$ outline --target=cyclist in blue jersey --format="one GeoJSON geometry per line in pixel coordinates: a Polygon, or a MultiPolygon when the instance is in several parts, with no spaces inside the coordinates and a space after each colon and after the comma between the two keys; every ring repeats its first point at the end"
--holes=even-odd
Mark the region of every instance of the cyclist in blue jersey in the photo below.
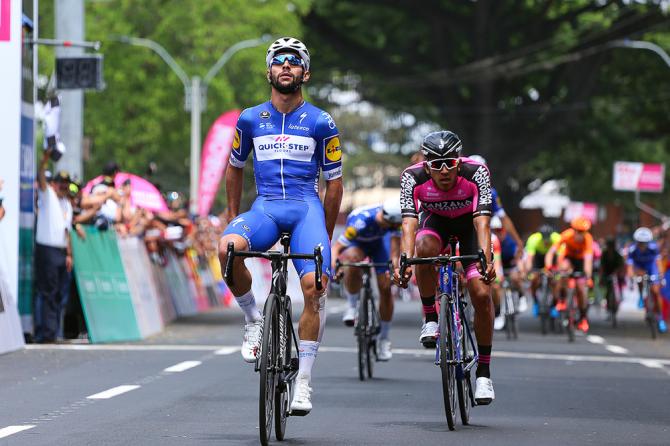
{"type": "MultiPolygon", "coordinates": [[[[304,101],[301,88],[310,79],[310,56],[305,44],[294,38],[284,36],[271,44],[266,55],[267,79],[271,86],[271,97],[269,101],[243,111],[238,120],[229,163],[226,173],[226,190],[229,214],[233,217],[224,233],[219,246],[219,255],[222,265],[226,264],[228,243],[233,242],[236,250],[266,251],[276,243],[282,232],[291,232],[290,251],[310,254],[317,245],[321,245],[324,258],[323,291],[317,291],[315,284],[315,266],[312,261],[294,260],[293,264],[298,272],[305,303],[299,322],[299,370],[291,410],[307,414],[311,409],[311,372],[323,333],[326,317],[325,308],[327,281],[330,276],[330,244],[343,193],[341,151],[337,126],[328,113],[304,101]],[[257,197],[249,211],[238,214],[243,184],[243,168],[252,151],[257,197]],[[319,197],[319,179],[322,172],[325,180],[325,191],[323,205],[319,197]]],[[[261,343],[262,318],[251,289],[251,275],[241,258],[235,258],[233,283],[230,288],[245,316],[246,322],[241,356],[248,362],[254,362],[261,343]]]]}
{"type": "MultiPolygon", "coordinates": [[[[376,263],[385,263],[391,259],[395,262],[399,259],[400,227],[402,220],[399,199],[389,199],[381,205],[366,206],[358,208],[351,212],[347,218],[346,227],[344,232],[333,245],[331,256],[334,268],[335,261],[339,258],[346,263],[363,261],[366,256],[376,263]]],[[[380,296],[379,310],[380,314],[380,327],[378,360],[387,361],[392,358],[391,343],[389,337],[390,328],[393,314],[393,302],[391,294],[389,268],[385,267],[376,267],[377,280],[380,296]]],[[[343,322],[348,326],[353,326],[360,292],[362,284],[362,271],[357,268],[345,268],[342,290],[349,304],[343,315],[343,322]]]]}
{"type": "Polygon", "coordinates": [[[644,275],[648,275],[651,281],[650,292],[651,295],[645,297],[653,299],[654,305],[654,310],[657,316],[658,326],[659,332],[663,333],[667,332],[667,327],[661,313],[661,280],[662,264],[659,246],[655,243],[652,231],[646,227],[640,227],[634,232],[633,237],[636,244],[629,248],[626,256],[627,272],[627,276],[631,279],[635,276],[644,275]]]}

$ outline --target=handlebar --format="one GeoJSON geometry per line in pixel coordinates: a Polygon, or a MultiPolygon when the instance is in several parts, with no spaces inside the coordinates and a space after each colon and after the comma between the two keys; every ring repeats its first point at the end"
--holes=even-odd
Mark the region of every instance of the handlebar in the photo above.
{"type": "Polygon", "coordinates": [[[293,253],[285,253],[278,251],[268,251],[264,252],[248,251],[235,251],[233,242],[229,242],[227,249],[227,259],[225,267],[224,280],[230,286],[234,286],[233,275],[233,257],[250,258],[263,258],[269,260],[287,260],[291,259],[312,260],[315,262],[316,270],[315,278],[316,290],[323,290],[322,277],[323,256],[321,251],[321,247],[317,246],[314,249],[314,254],[293,253]]]}
{"type": "Polygon", "coordinates": [[[465,261],[477,261],[485,272],[487,268],[487,260],[483,250],[479,248],[478,254],[472,255],[451,256],[447,255],[434,257],[426,257],[408,258],[406,253],[401,254],[400,263],[400,278],[404,278],[407,267],[413,265],[422,265],[430,264],[438,266],[442,266],[451,263],[455,263],[465,261]]]}

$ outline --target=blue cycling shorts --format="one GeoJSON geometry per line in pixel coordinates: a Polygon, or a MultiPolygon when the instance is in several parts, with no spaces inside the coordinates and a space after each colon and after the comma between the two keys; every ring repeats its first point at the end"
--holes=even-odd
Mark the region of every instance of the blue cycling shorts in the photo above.
{"type": "Polygon", "coordinates": [[[654,278],[651,281],[652,284],[657,284],[661,283],[662,279],[656,262],[646,264],[642,264],[634,263],[633,265],[635,271],[642,272],[647,275],[654,278]]]}
{"type": "MultiPolygon", "coordinates": [[[[322,246],[323,262],[323,273],[331,277],[330,240],[326,229],[324,208],[318,197],[301,200],[281,199],[268,199],[264,197],[258,197],[254,202],[250,210],[238,216],[229,223],[223,235],[236,234],[246,239],[251,251],[268,251],[279,239],[283,231],[291,234],[290,251],[294,253],[312,254],[317,245],[322,246]]],[[[301,278],[309,272],[315,272],[316,267],[312,260],[302,260],[294,259],[293,263],[296,270],[301,278]]]]}
{"type": "MultiPolygon", "coordinates": [[[[345,250],[351,247],[357,247],[361,249],[366,256],[370,258],[373,263],[387,263],[390,258],[390,246],[391,238],[389,232],[388,236],[369,242],[355,241],[357,240],[350,241],[350,243],[345,250]]],[[[379,266],[375,268],[377,274],[382,274],[390,270],[387,265],[385,266],[379,266]]]]}

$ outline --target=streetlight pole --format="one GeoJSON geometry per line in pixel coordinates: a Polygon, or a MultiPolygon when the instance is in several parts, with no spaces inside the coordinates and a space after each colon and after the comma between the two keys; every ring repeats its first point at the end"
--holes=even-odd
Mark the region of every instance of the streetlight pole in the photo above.
{"type": "Polygon", "coordinates": [[[185,91],[185,110],[190,112],[191,116],[190,161],[190,205],[189,210],[191,214],[196,214],[198,210],[198,198],[201,140],[201,115],[207,104],[206,98],[208,85],[217,74],[236,52],[246,48],[254,47],[271,40],[271,36],[266,34],[259,38],[246,40],[237,43],[228,48],[211,68],[203,80],[198,76],[189,77],[186,73],[168,52],[165,48],[156,42],[148,39],[126,36],[115,36],[111,39],[127,44],[149,48],[160,56],[182,81],[185,91]]]}

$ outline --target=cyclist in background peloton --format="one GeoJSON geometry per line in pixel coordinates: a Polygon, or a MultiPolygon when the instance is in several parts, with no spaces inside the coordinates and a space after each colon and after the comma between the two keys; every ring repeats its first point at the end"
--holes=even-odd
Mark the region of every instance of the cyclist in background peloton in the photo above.
{"type": "MultiPolygon", "coordinates": [[[[652,231],[646,227],[640,227],[633,233],[633,239],[636,243],[628,251],[626,256],[627,272],[627,277],[631,279],[635,276],[648,275],[651,281],[650,290],[650,295],[645,298],[652,298],[654,303],[654,311],[656,314],[659,333],[667,333],[667,325],[662,316],[661,307],[662,303],[661,298],[661,280],[662,266],[660,250],[654,239],[652,231]]],[[[632,279],[631,281],[631,289],[633,286],[632,279]]]]}
{"type": "Polygon", "coordinates": [[[535,272],[544,269],[545,261],[545,257],[552,245],[558,242],[560,238],[560,234],[554,231],[552,226],[546,224],[541,226],[538,232],[531,234],[527,240],[525,247],[526,256],[525,260],[526,266],[526,271],[531,272],[532,276],[530,285],[532,297],[534,298],[533,312],[536,317],[538,313],[537,291],[540,286],[541,280],[540,275],[535,272]]]}
{"type": "MultiPolygon", "coordinates": [[[[389,199],[380,205],[357,208],[349,214],[344,232],[332,246],[331,257],[333,263],[332,268],[335,272],[335,263],[338,258],[344,263],[353,263],[363,261],[365,257],[369,257],[373,263],[385,263],[392,259],[397,262],[399,257],[401,213],[399,199],[389,199]]],[[[385,267],[376,267],[377,280],[380,296],[379,310],[381,331],[379,335],[380,345],[378,360],[387,361],[392,358],[391,342],[389,336],[394,307],[390,285],[389,268],[385,267]]],[[[343,268],[344,277],[342,291],[348,302],[348,306],[343,315],[342,321],[348,326],[353,326],[362,284],[362,271],[357,268],[343,268]]]]}
{"type": "MultiPolygon", "coordinates": [[[[571,220],[571,227],[560,234],[560,239],[550,248],[545,257],[545,268],[550,271],[554,264],[563,272],[567,271],[581,273],[585,275],[577,280],[576,294],[579,308],[579,321],[576,327],[585,333],[590,329],[587,318],[588,304],[586,289],[586,283],[592,284],[593,260],[593,238],[589,231],[592,223],[587,218],[580,216],[571,220]],[[559,258],[554,262],[555,256],[559,258]]],[[[555,286],[554,295],[558,301],[556,305],[556,311],[564,311],[567,307],[564,297],[568,280],[557,280],[555,286]]]]}

